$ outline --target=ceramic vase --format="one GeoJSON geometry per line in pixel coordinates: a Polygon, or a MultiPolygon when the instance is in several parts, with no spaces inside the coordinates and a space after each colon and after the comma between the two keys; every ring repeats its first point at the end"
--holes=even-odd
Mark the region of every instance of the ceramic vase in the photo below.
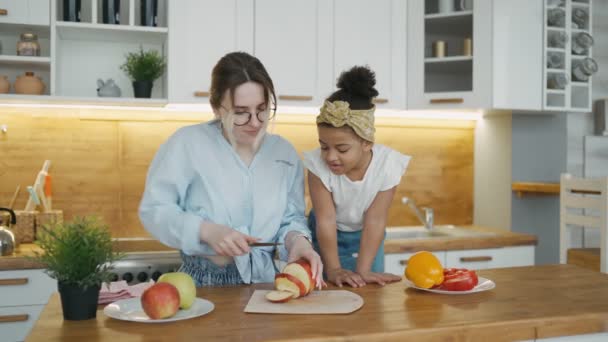
{"type": "Polygon", "coordinates": [[[14,84],[15,92],[17,94],[40,95],[44,93],[46,86],[42,80],[32,72],[26,72],[24,75],[18,76],[14,84]]]}
{"type": "Polygon", "coordinates": [[[0,94],[5,94],[9,93],[10,87],[10,83],[7,76],[3,75],[0,75],[0,94]]]}

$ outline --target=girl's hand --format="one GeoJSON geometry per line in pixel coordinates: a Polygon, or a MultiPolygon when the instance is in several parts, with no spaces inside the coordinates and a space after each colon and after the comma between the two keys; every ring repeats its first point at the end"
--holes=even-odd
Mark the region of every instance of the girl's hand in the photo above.
{"type": "Polygon", "coordinates": [[[357,272],[366,284],[376,283],[383,286],[388,283],[401,281],[402,279],[401,277],[390,273],[376,273],[368,271],[364,272],[357,272]]]}
{"type": "Polygon", "coordinates": [[[326,271],[327,277],[329,281],[333,283],[339,287],[343,287],[343,284],[347,284],[354,288],[361,287],[366,285],[366,283],[360,275],[356,273],[346,269],[338,268],[326,271]]]}
{"type": "Polygon", "coordinates": [[[293,262],[302,258],[307,260],[310,264],[313,278],[315,282],[315,288],[321,289],[327,286],[323,279],[323,264],[319,255],[314,250],[311,243],[303,236],[295,235],[292,237],[288,236],[286,240],[290,239],[290,243],[286,245],[289,255],[288,262],[293,262]]]}
{"type": "Polygon", "coordinates": [[[221,256],[238,256],[250,253],[249,244],[258,241],[259,239],[239,232],[229,227],[222,225],[210,223],[202,223],[200,231],[200,239],[210,245],[217,254],[221,256]]]}

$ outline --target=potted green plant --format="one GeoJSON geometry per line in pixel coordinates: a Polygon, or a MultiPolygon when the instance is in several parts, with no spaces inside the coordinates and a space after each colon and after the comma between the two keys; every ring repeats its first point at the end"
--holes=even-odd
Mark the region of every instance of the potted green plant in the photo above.
{"type": "Polygon", "coordinates": [[[144,51],[140,46],[139,52],[132,52],[127,54],[125,63],[120,67],[128,76],[132,80],[135,98],[150,98],[153,85],[153,82],[163,74],[166,64],[165,59],[155,50],[144,51]]]}
{"type": "Polygon", "coordinates": [[[87,217],[76,217],[72,221],[44,226],[38,234],[36,244],[43,250],[32,258],[43,265],[47,274],[58,281],[58,290],[60,294],[64,319],[69,320],[84,320],[96,317],[98,297],[102,282],[109,281],[112,263],[121,258],[123,254],[113,251],[111,235],[107,226],[100,220],[92,215],[87,217]]]}

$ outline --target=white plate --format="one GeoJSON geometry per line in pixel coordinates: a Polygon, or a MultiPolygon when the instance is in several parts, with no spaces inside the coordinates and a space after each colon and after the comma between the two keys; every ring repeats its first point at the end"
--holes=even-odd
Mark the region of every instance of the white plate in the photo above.
{"type": "Polygon", "coordinates": [[[158,323],[169,322],[188,319],[204,315],[214,310],[214,304],[207,300],[200,298],[196,298],[193,304],[189,309],[185,310],[180,309],[174,316],[166,319],[150,319],[143,310],[140,297],[136,297],[134,298],[122,299],[108,305],[104,308],[104,314],[109,317],[121,320],[149,323],[158,323]]]}
{"type": "Polygon", "coordinates": [[[490,290],[495,288],[496,285],[493,281],[483,277],[478,277],[478,284],[473,289],[466,291],[449,291],[437,289],[429,289],[421,288],[416,286],[411,282],[408,279],[404,278],[406,285],[413,288],[425,291],[436,293],[454,295],[458,295],[474,293],[490,290]]]}

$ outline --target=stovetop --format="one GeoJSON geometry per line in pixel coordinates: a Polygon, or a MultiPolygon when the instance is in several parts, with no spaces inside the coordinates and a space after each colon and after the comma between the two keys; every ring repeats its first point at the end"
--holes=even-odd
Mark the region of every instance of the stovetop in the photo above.
{"type": "Polygon", "coordinates": [[[115,262],[112,271],[112,281],[125,280],[130,284],[134,284],[142,282],[146,282],[152,279],[155,281],[164,273],[177,271],[181,267],[182,261],[179,251],[156,251],[154,252],[139,252],[127,253],[123,259],[115,262]]]}

